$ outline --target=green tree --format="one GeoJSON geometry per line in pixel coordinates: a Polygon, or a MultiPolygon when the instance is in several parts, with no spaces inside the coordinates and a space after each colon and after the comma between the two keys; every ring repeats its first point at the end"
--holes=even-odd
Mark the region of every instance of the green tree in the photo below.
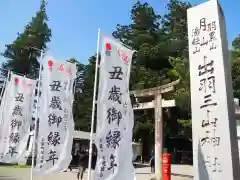
{"type": "Polygon", "coordinates": [[[92,108],[93,92],[94,82],[95,72],[95,68],[96,56],[91,56],[89,59],[89,63],[86,65],[81,65],[79,70],[83,71],[82,75],[83,77],[84,85],[82,91],[83,92],[76,92],[75,95],[74,116],[75,122],[75,128],[79,130],[86,131],[90,131],[91,123],[92,108]]]}
{"type": "Polygon", "coordinates": [[[123,43],[135,50],[137,50],[137,52],[133,58],[130,88],[133,89],[140,89],[152,87],[159,85],[163,83],[163,81],[167,79],[166,74],[167,76],[166,70],[171,67],[168,61],[168,57],[170,50],[166,44],[166,34],[161,30],[160,26],[160,22],[161,16],[155,13],[154,9],[147,3],[142,3],[138,1],[133,7],[131,11],[131,17],[132,23],[128,25],[117,25],[116,31],[113,32],[113,36],[118,39],[123,43]]]}
{"type": "Polygon", "coordinates": [[[176,79],[180,79],[180,82],[176,87],[175,91],[173,93],[171,99],[175,99],[177,107],[173,108],[172,107],[171,116],[175,117],[174,122],[172,118],[168,120],[168,124],[170,121],[170,130],[169,134],[174,134],[177,136],[183,136],[189,139],[191,139],[192,135],[191,126],[191,106],[190,85],[190,77],[189,64],[189,60],[183,57],[178,57],[176,58],[170,57],[169,61],[170,61],[173,67],[169,72],[170,76],[171,76],[176,79]],[[178,129],[178,131],[173,132],[175,131],[173,130],[178,129]],[[187,120],[182,120],[184,119],[189,119],[187,120]],[[177,128],[172,128],[175,126],[177,128]]]}
{"type": "Polygon", "coordinates": [[[188,42],[187,19],[187,9],[193,6],[190,3],[177,0],[170,0],[167,6],[168,11],[164,16],[162,21],[164,33],[168,34],[168,39],[170,46],[172,49],[171,56],[169,57],[169,61],[172,66],[172,68],[168,70],[168,73],[171,78],[169,79],[174,80],[179,79],[180,81],[172,95],[171,98],[176,100],[177,107],[172,109],[169,119],[167,123],[169,123],[168,130],[169,128],[169,134],[173,135],[173,134],[187,137],[187,138],[191,139],[191,126],[188,125],[191,124],[191,109],[190,86],[190,73],[189,69],[188,48],[188,42]],[[187,125],[182,123],[181,119],[189,119],[187,125]],[[177,129],[179,130],[173,133],[173,129],[177,129]]]}
{"type": "Polygon", "coordinates": [[[39,58],[41,53],[40,50],[45,51],[47,47],[47,43],[50,42],[51,35],[51,31],[47,25],[48,17],[46,13],[46,4],[45,0],[41,0],[40,10],[36,14],[32,19],[30,23],[26,26],[23,33],[19,33],[17,39],[11,44],[6,45],[6,50],[1,54],[8,59],[2,66],[6,69],[9,69],[13,71],[18,73],[25,74],[32,77],[37,77],[39,66],[37,59],[39,58]]]}
{"type": "Polygon", "coordinates": [[[234,93],[234,97],[239,98],[240,98],[240,36],[237,36],[233,42],[232,43],[231,59],[232,67],[232,77],[234,93]]]}
{"type": "MultiPolygon", "coordinates": [[[[188,117],[181,117],[183,109],[188,112],[190,104],[189,69],[188,64],[188,50],[187,27],[187,16],[186,9],[192,6],[188,3],[175,0],[171,0],[168,5],[168,10],[165,15],[161,17],[148,3],[142,3],[138,1],[132,8],[130,18],[132,20],[132,24],[122,25],[118,24],[113,34],[114,37],[131,48],[138,51],[134,55],[132,63],[130,86],[131,90],[148,88],[158,86],[169,82],[178,79],[181,81],[175,93],[163,97],[166,98],[175,98],[180,106],[180,108],[172,109],[164,109],[164,118],[168,122],[164,124],[165,137],[179,134],[184,135],[185,127],[181,129],[183,123],[176,120],[181,119],[188,119],[188,117]]],[[[92,56],[89,61],[89,64],[84,67],[84,85],[83,92],[78,94],[76,100],[79,101],[76,117],[76,127],[79,129],[89,131],[90,129],[92,105],[93,89],[96,56],[92,56]]],[[[152,146],[154,137],[154,115],[153,111],[140,111],[135,113],[134,139],[147,143],[149,147],[152,146]]],[[[187,135],[190,129],[187,129],[187,135]]]]}
{"type": "Polygon", "coordinates": [[[190,77],[189,64],[189,60],[183,57],[178,57],[176,58],[170,57],[169,60],[173,67],[172,69],[168,71],[169,75],[174,79],[179,79],[180,81],[180,83],[178,84],[176,89],[173,94],[172,99],[173,97],[176,101],[178,106],[183,110],[185,110],[189,112],[190,113],[191,104],[190,101],[190,77]]]}
{"type": "Polygon", "coordinates": [[[188,41],[187,20],[187,9],[193,6],[188,2],[181,1],[177,0],[170,0],[167,6],[167,12],[162,20],[163,28],[164,32],[168,34],[169,43],[171,44],[172,52],[172,56],[175,57],[182,57],[180,56],[188,57],[188,41]]]}
{"type": "MultiPolygon", "coordinates": [[[[133,23],[126,25],[120,25],[118,24],[115,32],[113,32],[113,36],[120,41],[138,52],[133,56],[130,84],[130,89],[142,89],[157,86],[155,85],[160,85],[165,78],[166,73],[166,69],[170,67],[167,56],[163,53],[166,52],[166,46],[163,45],[163,39],[166,38],[165,34],[161,31],[160,26],[160,15],[155,13],[154,9],[147,3],[141,3],[139,0],[132,8],[130,17],[133,23]]],[[[135,113],[134,139],[138,141],[140,139],[146,144],[147,142],[149,146],[151,146],[154,135],[154,115],[147,111],[141,111],[135,113]]],[[[149,152],[144,152],[144,154],[149,154],[149,152]]]]}
{"type": "MultiPolygon", "coordinates": [[[[133,7],[131,11],[131,17],[132,23],[128,25],[117,25],[117,29],[112,35],[123,43],[129,46],[133,49],[137,50],[137,52],[133,58],[131,73],[130,89],[141,89],[153,87],[168,83],[172,80],[176,80],[177,74],[172,74],[168,72],[173,68],[173,64],[169,60],[169,56],[176,57],[182,53],[179,46],[182,46],[183,43],[179,43],[186,39],[179,35],[178,39],[176,38],[177,34],[174,29],[172,30],[167,26],[167,22],[170,21],[170,16],[166,16],[164,20],[160,15],[155,13],[154,9],[147,3],[141,3],[138,1],[133,7]]],[[[141,112],[136,112],[135,116],[134,139],[137,140],[141,139],[149,148],[153,145],[154,135],[154,113],[151,111],[143,111],[141,112]]],[[[164,109],[164,118],[170,123],[165,123],[164,126],[165,137],[167,138],[173,131],[170,130],[170,126],[176,127],[177,118],[171,116],[168,109],[164,109]],[[173,124],[172,120],[176,122],[173,124]]],[[[171,22],[171,27],[179,24],[171,22]]],[[[144,152],[145,156],[150,152],[144,152]]],[[[171,12],[167,12],[167,15],[171,14],[171,12]]],[[[173,129],[176,131],[177,127],[173,129]]]]}

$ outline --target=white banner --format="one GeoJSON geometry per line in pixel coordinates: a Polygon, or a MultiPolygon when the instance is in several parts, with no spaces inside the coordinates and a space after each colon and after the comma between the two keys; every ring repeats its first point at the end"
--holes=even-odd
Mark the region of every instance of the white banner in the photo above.
{"type": "Polygon", "coordinates": [[[7,86],[7,92],[4,96],[5,102],[0,105],[4,107],[0,107],[1,112],[0,113],[2,121],[0,134],[0,161],[7,163],[17,163],[19,159],[23,156],[26,151],[27,142],[29,137],[30,128],[32,113],[31,115],[32,109],[31,102],[34,91],[37,81],[13,74],[11,74],[11,79],[7,86]]]}
{"type": "Polygon", "coordinates": [[[129,89],[129,81],[131,64],[133,51],[125,47],[112,38],[108,37],[103,37],[103,44],[102,57],[100,65],[100,76],[98,97],[97,116],[98,121],[97,124],[96,145],[98,148],[98,157],[95,172],[95,180],[107,179],[108,180],[131,180],[135,179],[134,168],[132,162],[133,153],[132,152],[132,132],[134,120],[133,119],[133,110],[131,105],[129,89]]]}
{"type": "Polygon", "coordinates": [[[46,57],[42,60],[43,66],[41,88],[41,94],[39,104],[39,131],[37,135],[37,163],[33,170],[37,174],[45,174],[65,170],[69,165],[71,161],[71,154],[73,138],[74,128],[74,123],[72,114],[73,94],[73,84],[76,77],[76,65],[65,61],[58,61],[51,57],[46,57]]]}

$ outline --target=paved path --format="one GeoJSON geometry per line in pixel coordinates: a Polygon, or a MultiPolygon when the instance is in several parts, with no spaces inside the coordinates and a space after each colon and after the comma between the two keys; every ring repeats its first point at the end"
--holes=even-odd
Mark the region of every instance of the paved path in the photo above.
{"type": "MultiPolygon", "coordinates": [[[[4,167],[0,167],[0,180],[30,180],[30,169],[26,168],[16,168],[4,167]]],[[[176,165],[172,165],[172,180],[192,180],[192,173],[193,169],[192,166],[176,165]]],[[[73,172],[66,172],[58,173],[46,176],[34,177],[34,180],[76,180],[76,170],[71,171],[73,172]]],[[[137,168],[136,171],[137,180],[148,180],[152,177],[149,173],[151,168],[147,167],[143,167],[141,168],[137,168]]],[[[84,180],[87,180],[87,173],[85,173],[84,176],[84,180]]]]}

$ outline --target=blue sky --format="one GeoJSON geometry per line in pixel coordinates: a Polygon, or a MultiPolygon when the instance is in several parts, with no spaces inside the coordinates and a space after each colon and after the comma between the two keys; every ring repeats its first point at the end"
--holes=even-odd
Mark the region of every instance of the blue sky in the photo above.
{"type": "MultiPolygon", "coordinates": [[[[49,0],[47,8],[47,12],[49,16],[49,25],[52,30],[53,35],[50,44],[48,45],[49,49],[48,53],[54,56],[55,58],[63,60],[75,57],[79,62],[87,63],[88,58],[96,52],[97,36],[97,31],[99,27],[106,34],[110,34],[115,30],[116,24],[127,24],[131,22],[129,16],[131,7],[137,0],[123,0],[119,1],[113,0],[61,0],[55,1],[49,0]]],[[[39,8],[40,0],[23,0],[19,1],[15,0],[0,0],[0,20],[1,24],[0,33],[0,52],[4,51],[4,45],[10,43],[15,39],[18,32],[22,32],[25,26],[31,19],[39,8]]],[[[239,22],[240,13],[239,9],[240,5],[240,0],[219,0],[220,3],[224,11],[227,23],[228,37],[230,43],[240,32],[240,20],[239,22]]],[[[165,8],[168,0],[147,0],[147,2],[151,4],[158,13],[162,13],[167,12],[165,8]]],[[[205,1],[203,0],[190,0],[191,3],[198,4],[205,1]]],[[[0,63],[4,60],[1,56],[0,58],[0,63]]]]}

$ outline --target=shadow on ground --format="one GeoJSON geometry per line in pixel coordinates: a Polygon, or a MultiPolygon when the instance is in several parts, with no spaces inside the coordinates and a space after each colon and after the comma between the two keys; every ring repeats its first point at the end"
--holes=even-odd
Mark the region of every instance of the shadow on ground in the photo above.
{"type": "Polygon", "coordinates": [[[0,176],[0,180],[20,180],[20,178],[15,178],[7,176],[0,176]]]}
{"type": "MultiPolygon", "coordinates": [[[[137,172],[134,174],[151,174],[148,172],[137,172]]],[[[1,179],[0,178],[0,180],[1,180],[1,179]]]]}
{"type": "MultiPolygon", "coordinates": [[[[175,173],[171,173],[172,176],[174,176],[186,178],[194,178],[194,176],[188,175],[179,174],[175,173]]],[[[136,174],[151,174],[148,172],[136,172],[136,174]]],[[[1,179],[0,178],[0,180],[1,180],[1,179]]]]}
{"type": "MultiPolygon", "coordinates": [[[[149,165],[147,164],[135,163],[133,164],[134,168],[142,168],[149,167],[149,165]]],[[[78,166],[74,166],[76,165],[70,167],[73,169],[78,169],[78,166]]]]}
{"type": "Polygon", "coordinates": [[[195,176],[187,175],[179,174],[175,173],[171,173],[172,176],[176,176],[189,178],[193,178],[195,176]]]}
{"type": "Polygon", "coordinates": [[[133,166],[134,164],[134,168],[142,168],[149,167],[149,165],[147,164],[134,163],[133,166]]]}

